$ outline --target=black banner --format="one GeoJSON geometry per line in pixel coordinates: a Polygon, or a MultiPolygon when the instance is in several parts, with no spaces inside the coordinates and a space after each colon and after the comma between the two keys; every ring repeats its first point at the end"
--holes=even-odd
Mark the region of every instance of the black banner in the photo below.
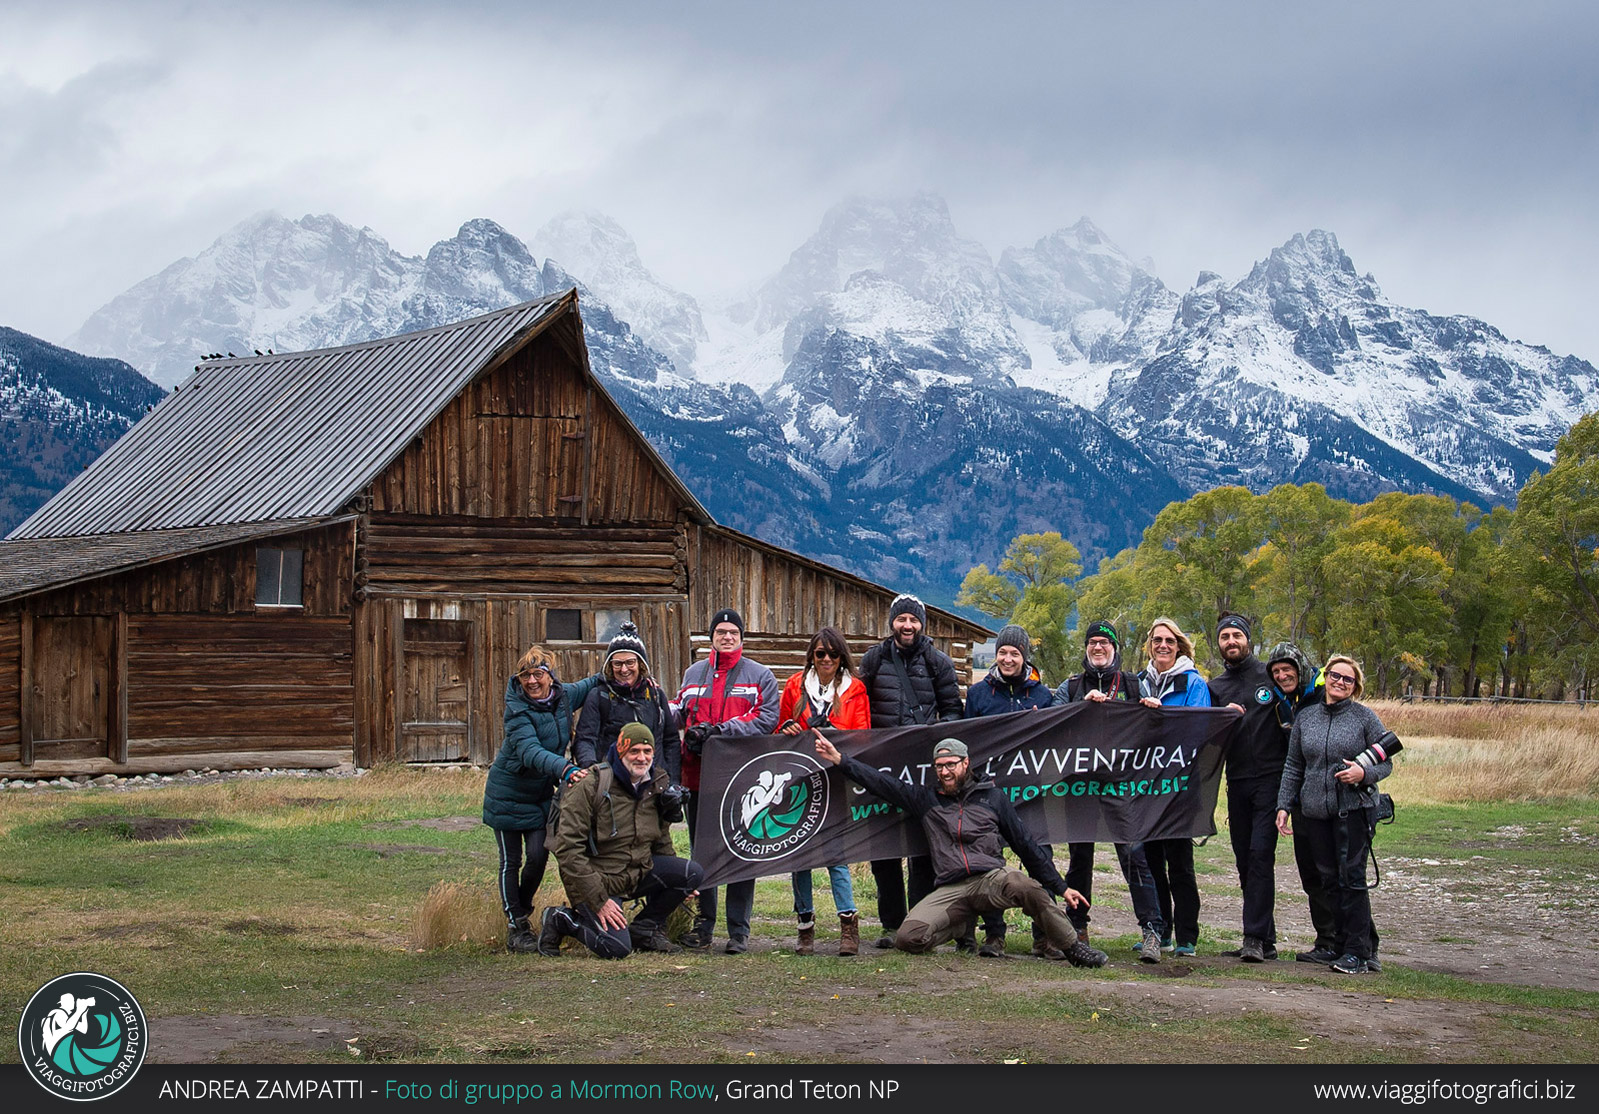
{"type": "MultiPolygon", "coordinates": [[[[823,732],[841,752],[911,783],[935,786],[931,754],[937,740],[954,736],[969,746],[973,767],[1009,793],[1023,819],[1041,842],[1125,842],[1215,834],[1214,814],[1226,745],[1239,714],[1228,708],[1151,708],[1123,702],[1081,702],[1045,709],[946,723],[880,730],[823,732]]],[[[694,859],[707,870],[707,885],[833,865],[927,853],[920,826],[816,757],[812,735],[747,738],[711,737],[704,750],[694,859]]]]}

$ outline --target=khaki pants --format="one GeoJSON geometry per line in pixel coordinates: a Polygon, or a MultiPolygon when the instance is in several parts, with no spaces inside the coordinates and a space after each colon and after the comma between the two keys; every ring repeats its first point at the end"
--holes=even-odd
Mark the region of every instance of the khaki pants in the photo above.
{"type": "Polygon", "coordinates": [[[987,912],[1019,907],[1025,911],[1043,931],[1050,943],[1064,950],[1077,942],[1077,936],[1063,910],[1043,886],[1022,870],[997,868],[988,872],[937,888],[910,910],[895,936],[895,947],[911,953],[927,952],[960,934],[970,920],[987,912]]]}

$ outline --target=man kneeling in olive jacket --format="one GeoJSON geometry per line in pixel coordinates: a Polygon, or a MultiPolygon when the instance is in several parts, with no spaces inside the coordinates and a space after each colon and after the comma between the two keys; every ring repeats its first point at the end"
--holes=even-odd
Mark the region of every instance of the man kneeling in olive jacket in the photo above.
{"type": "Polygon", "coordinates": [[[645,724],[625,724],[605,761],[590,768],[590,775],[563,791],[553,850],[565,889],[574,906],[546,909],[537,948],[546,956],[558,956],[563,937],[574,936],[601,958],[623,958],[635,950],[674,952],[680,950],[664,933],[668,915],[697,890],[704,873],[697,863],[675,856],[669,825],[682,814],[665,770],[652,770],[655,748],[654,735],[645,724]],[[629,926],[617,899],[644,898],[644,907],[629,926]]]}

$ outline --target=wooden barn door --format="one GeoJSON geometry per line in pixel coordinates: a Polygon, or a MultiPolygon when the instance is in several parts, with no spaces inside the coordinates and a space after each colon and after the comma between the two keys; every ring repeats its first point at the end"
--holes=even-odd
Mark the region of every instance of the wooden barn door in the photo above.
{"type": "Polygon", "coordinates": [[[471,680],[473,655],[473,624],[470,620],[419,619],[406,618],[404,624],[401,669],[401,715],[399,757],[402,762],[453,762],[468,761],[472,726],[471,680]]]}
{"type": "Polygon", "coordinates": [[[32,677],[32,736],[35,757],[59,759],[108,756],[113,703],[113,652],[115,621],[109,616],[40,616],[33,618],[32,677]]]}

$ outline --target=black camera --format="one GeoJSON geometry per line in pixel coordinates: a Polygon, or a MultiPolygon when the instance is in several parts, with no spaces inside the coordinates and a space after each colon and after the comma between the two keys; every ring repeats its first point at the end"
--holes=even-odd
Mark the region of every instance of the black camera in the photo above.
{"type": "Polygon", "coordinates": [[[1390,731],[1376,742],[1357,755],[1353,760],[1364,768],[1370,768],[1382,762],[1389,760],[1403,749],[1401,741],[1390,731]]]}
{"type": "Polygon", "coordinates": [[[660,792],[657,797],[657,805],[660,817],[667,825],[685,820],[684,804],[687,796],[687,791],[679,785],[669,784],[667,788],[660,792]]]}

